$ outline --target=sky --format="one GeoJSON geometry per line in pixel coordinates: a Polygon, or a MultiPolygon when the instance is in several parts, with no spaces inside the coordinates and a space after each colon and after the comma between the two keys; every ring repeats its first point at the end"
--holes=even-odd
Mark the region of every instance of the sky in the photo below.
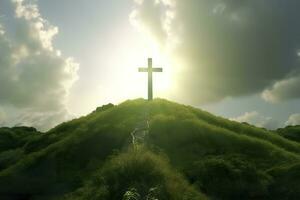
{"type": "Polygon", "coordinates": [[[236,121],[245,122],[270,129],[300,124],[300,11],[300,0],[246,0],[240,1],[226,0],[93,0],[0,0],[0,126],[33,126],[44,131],[64,121],[90,113],[97,107],[110,102],[117,104],[128,99],[147,98],[147,74],[137,72],[137,67],[146,67],[148,57],[152,57],[154,66],[163,68],[163,73],[154,73],[154,96],[194,106],[236,121]]]}

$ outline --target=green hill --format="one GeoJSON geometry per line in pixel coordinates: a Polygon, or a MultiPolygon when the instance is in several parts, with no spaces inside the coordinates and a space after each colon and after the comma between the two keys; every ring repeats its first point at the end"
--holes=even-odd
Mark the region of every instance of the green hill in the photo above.
{"type": "Polygon", "coordinates": [[[300,142],[300,125],[296,126],[286,126],[288,127],[278,129],[276,132],[278,132],[278,134],[288,139],[295,141],[300,142]]]}
{"type": "Polygon", "coordinates": [[[195,108],[178,104],[157,98],[151,102],[141,99],[127,101],[117,106],[110,104],[99,108],[87,116],[64,123],[45,133],[40,133],[31,128],[0,128],[0,199],[67,199],[110,199],[115,200],[130,199],[155,199],[164,200],[171,199],[178,200],[201,199],[300,199],[300,143],[285,138],[274,132],[221,118],[195,108]]]}

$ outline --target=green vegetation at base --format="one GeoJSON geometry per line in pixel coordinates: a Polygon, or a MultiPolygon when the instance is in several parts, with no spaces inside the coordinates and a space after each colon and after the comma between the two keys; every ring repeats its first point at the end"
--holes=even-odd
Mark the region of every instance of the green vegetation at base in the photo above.
{"type": "Polygon", "coordinates": [[[32,128],[15,129],[4,128],[0,129],[0,199],[112,199],[121,200],[128,191],[136,194],[141,199],[145,199],[155,193],[159,199],[250,199],[299,199],[300,183],[300,143],[288,139],[283,135],[259,128],[231,121],[211,114],[192,107],[178,104],[161,99],[156,99],[150,102],[141,99],[127,101],[117,106],[110,104],[100,107],[89,115],[64,123],[45,133],[41,133],[32,128]],[[131,133],[139,123],[145,119],[149,121],[149,131],[144,146],[138,149],[132,149],[131,133]]]}
{"type": "Polygon", "coordinates": [[[278,129],[276,132],[283,137],[284,137],[293,141],[300,142],[300,125],[296,126],[286,126],[288,127],[278,129]]]}
{"type": "Polygon", "coordinates": [[[141,199],[146,199],[150,190],[154,188],[157,190],[156,194],[161,200],[176,199],[187,199],[196,200],[205,199],[207,198],[189,184],[184,178],[184,177],[174,170],[169,165],[166,159],[145,149],[140,149],[138,150],[133,150],[113,156],[102,168],[93,175],[92,179],[88,181],[85,185],[74,192],[67,195],[64,199],[76,200],[93,199],[122,199],[125,193],[132,188],[134,188],[136,192],[141,199]]]}

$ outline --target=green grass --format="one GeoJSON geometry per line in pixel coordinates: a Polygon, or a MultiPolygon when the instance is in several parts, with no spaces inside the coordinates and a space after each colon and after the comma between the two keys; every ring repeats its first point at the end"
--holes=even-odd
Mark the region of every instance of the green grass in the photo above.
{"type": "Polygon", "coordinates": [[[151,188],[157,188],[159,199],[297,199],[300,190],[299,183],[300,144],[281,135],[267,130],[231,121],[189,106],[182,105],[161,99],[156,99],[151,102],[141,99],[127,101],[116,106],[110,104],[100,107],[89,115],[64,123],[45,133],[40,133],[32,129],[0,129],[0,199],[121,199],[125,192],[131,188],[135,188],[141,197],[145,197],[151,188]],[[146,119],[150,121],[150,127],[145,146],[139,150],[132,150],[130,133],[139,123],[146,119]],[[291,188],[288,183],[294,184],[291,188]]]}
{"type": "Polygon", "coordinates": [[[175,200],[187,199],[194,200],[206,199],[206,197],[198,191],[185,180],[183,176],[173,169],[171,167],[165,158],[162,156],[157,155],[145,149],[141,149],[137,150],[130,150],[127,152],[116,155],[109,159],[109,161],[93,175],[92,179],[88,181],[85,185],[74,192],[70,194],[66,195],[64,199],[108,199],[117,200],[122,199],[123,194],[131,188],[135,188],[139,194],[143,199],[147,196],[150,188],[157,188],[157,196],[162,200],[174,199],[175,200]]]}
{"type": "Polygon", "coordinates": [[[300,142],[300,125],[296,126],[286,126],[288,127],[278,129],[276,132],[277,133],[281,136],[286,138],[292,141],[300,142]]]}

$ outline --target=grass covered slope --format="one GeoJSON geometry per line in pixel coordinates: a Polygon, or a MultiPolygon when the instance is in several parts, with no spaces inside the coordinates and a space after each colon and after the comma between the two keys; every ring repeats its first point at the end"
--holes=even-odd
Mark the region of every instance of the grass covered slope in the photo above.
{"type": "Polygon", "coordinates": [[[300,195],[300,143],[289,140],[273,132],[239,123],[215,116],[201,110],[160,99],[150,102],[140,99],[125,102],[116,106],[110,104],[99,108],[89,115],[62,124],[45,133],[36,133],[24,138],[18,145],[7,148],[4,144],[0,152],[0,199],[121,199],[126,192],[133,187],[143,200],[153,192],[159,199],[204,199],[208,198],[229,199],[297,199],[300,195]],[[144,120],[149,121],[149,133],[146,138],[144,146],[133,151],[131,133],[144,120]],[[6,152],[18,150],[18,159],[3,163],[3,159],[12,157],[6,152]]]}
{"type": "Polygon", "coordinates": [[[277,133],[282,136],[293,141],[295,141],[300,142],[300,125],[296,125],[298,126],[288,126],[284,128],[279,128],[281,129],[276,130],[277,133]]]}

